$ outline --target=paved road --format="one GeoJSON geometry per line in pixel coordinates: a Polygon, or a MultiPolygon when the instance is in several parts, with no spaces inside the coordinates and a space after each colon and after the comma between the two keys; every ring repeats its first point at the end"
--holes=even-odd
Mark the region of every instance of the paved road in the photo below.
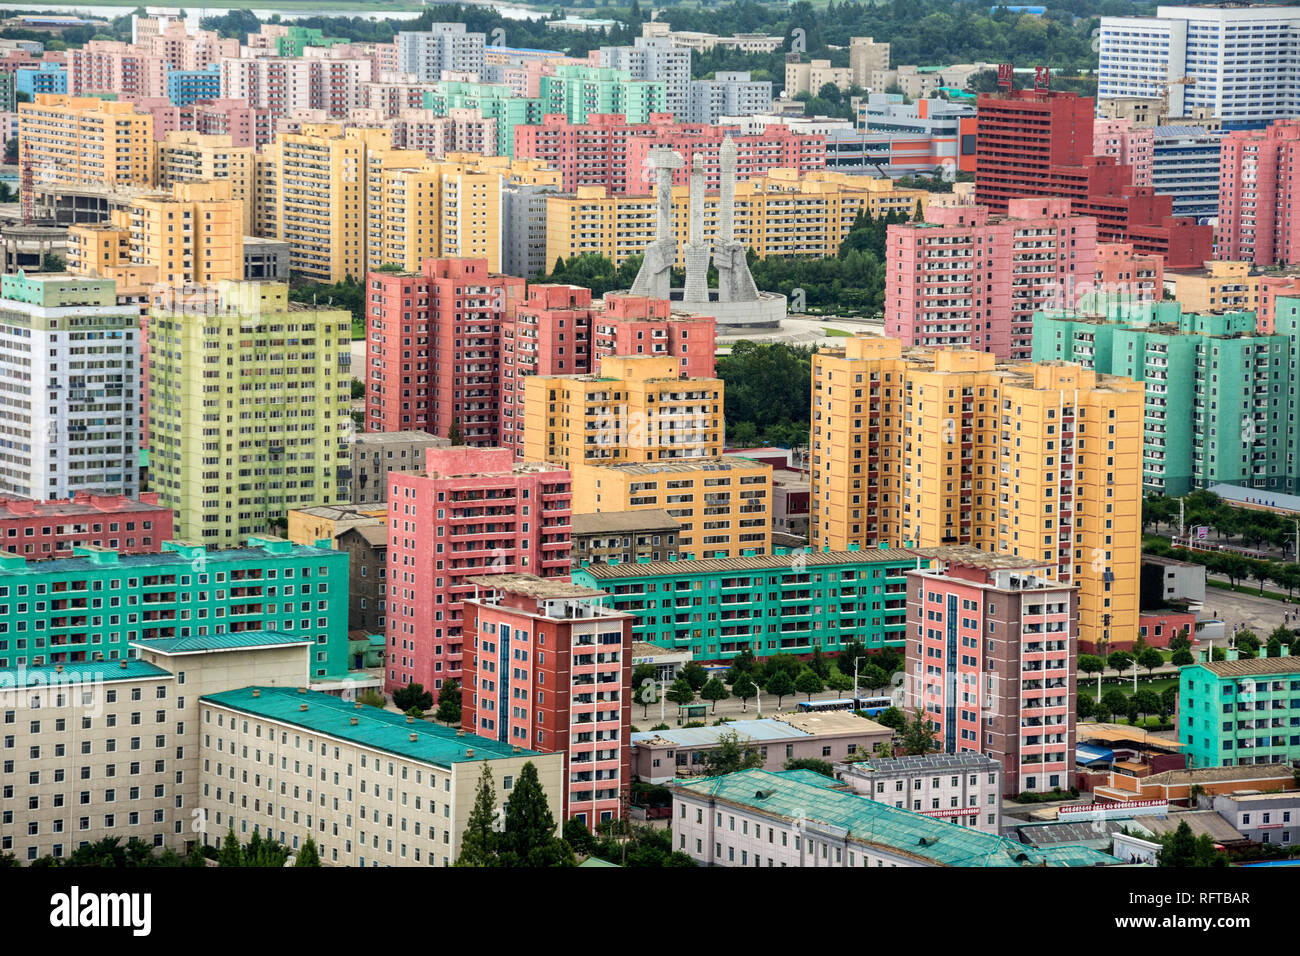
{"type": "Polygon", "coordinates": [[[1204,610],[1211,617],[1223,620],[1230,635],[1235,624],[1243,624],[1252,630],[1263,641],[1278,624],[1287,624],[1293,628],[1300,626],[1300,600],[1286,603],[1254,594],[1235,592],[1214,588],[1207,588],[1204,610]],[[1290,621],[1285,619],[1289,611],[1290,621]]]}
{"type": "MultiPolygon", "coordinates": [[[[740,719],[757,719],[760,714],[755,699],[750,698],[742,708],[742,702],[735,698],[718,701],[715,714],[711,702],[697,699],[695,703],[709,704],[710,710],[705,719],[708,724],[721,717],[730,717],[740,719]]],[[[643,731],[660,722],[660,705],[656,703],[650,705],[647,711],[634,698],[632,713],[632,723],[643,731]]],[[[777,711],[777,697],[761,692],[761,714],[767,718],[777,711]]],[[[780,712],[791,712],[795,710],[797,702],[809,699],[803,694],[795,694],[784,697],[780,712]]],[[[664,701],[663,706],[664,722],[677,727],[676,716],[677,705],[664,701]]],[[[852,695],[852,691],[843,692],[828,691],[811,696],[813,701],[843,698],[852,695]]],[[[869,690],[860,687],[859,696],[866,696],[869,690]]]]}

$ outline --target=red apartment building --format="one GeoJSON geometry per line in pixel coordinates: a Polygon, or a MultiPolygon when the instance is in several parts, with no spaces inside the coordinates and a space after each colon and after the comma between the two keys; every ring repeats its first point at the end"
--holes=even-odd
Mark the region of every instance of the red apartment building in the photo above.
{"type": "Polygon", "coordinates": [[[387,657],[384,685],[390,689],[414,682],[435,690],[447,679],[460,679],[462,664],[462,602],[476,592],[470,578],[488,574],[526,573],[546,578],[566,578],[570,568],[571,477],[568,471],[549,464],[516,462],[510,449],[457,447],[427,449],[425,473],[390,472],[388,479],[388,552],[387,657]]]}
{"type": "Polygon", "coordinates": [[[906,665],[909,708],[922,707],[933,722],[940,749],[946,753],[979,752],[1004,764],[1004,795],[1071,787],[1075,766],[1074,687],[1078,606],[1076,590],[1037,573],[1047,568],[1019,558],[960,547],[937,555],[934,569],[908,571],[906,665]]]}
{"type": "Polygon", "coordinates": [[[72,557],[74,546],[89,545],[112,549],[124,554],[160,553],[162,542],[172,540],[174,535],[174,516],[171,509],[159,505],[157,493],[141,493],[138,499],[78,491],[73,498],[43,501],[15,498],[0,498],[0,547],[10,553],[34,559],[72,557]]]}
{"type": "Polygon", "coordinates": [[[499,442],[500,328],[524,296],[525,279],[488,272],[486,259],[425,259],[419,272],[368,273],[366,430],[374,431],[421,430],[446,437],[453,423],[458,421],[465,445],[492,446],[499,442]]]}
{"type": "Polygon", "coordinates": [[[976,201],[996,213],[1006,213],[1008,201],[1018,196],[1066,197],[1072,200],[1075,214],[1096,216],[1098,239],[1132,243],[1138,253],[1163,255],[1169,268],[1198,268],[1213,252],[1213,229],[1197,225],[1193,219],[1172,216],[1172,197],[1155,195],[1151,187],[1134,185],[1133,168],[1117,164],[1114,156],[1094,156],[1093,99],[1072,93],[1029,90],[1016,90],[1003,93],[980,95],[977,101],[976,134],[976,201]]]}
{"type": "Polygon", "coordinates": [[[1290,265],[1300,263],[1300,181],[1294,172],[1300,155],[1300,120],[1280,120],[1263,129],[1232,131],[1223,137],[1220,156],[1220,196],[1218,238],[1218,259],[1253,262],[1257,266],[1290,265]]]}
{"type": "Polygon", "coordinates": [[[678,123],[670,113],[654,113],[647,123],[627,125],[623,114],[590,114],[585,124],[571,124],[563,114],[546,115],[541,125],[517,126],[515,134],[514,158],[538,158],[561,171],[563,192],[573,192],[580,186],[604,186],[614,195],[638,195],[652,193],[654,184],[648,160],[651,149],[670,149],[681,153],[685,164],[673,173],[675,185],[687,185],[695,153],[702,152],[705,157],[705,190],[720,189],[720,148],[728,132],[737,148],[737,180],[765,175],[773,168],[792,168],[804,172],[822,170],[826,167],[825,136],[796,133],[783,124],[770,124],[761,135],[742,135],[737,128],[705,124],[678,123]]]}
{"type": "Polygon", "coordinates": [[[960,347],[992,352],[1000,359],[1030,359],[1032,351],[1032,323],[1034,311],[1050,307],[1075,307],[1079,292],[1093,284],[1096,272],[1097,220],[1072,213],[1069,199],[1010,198],[1005,215],[992,216],[986,206],[931,207],[924,222],[891,225],[888,229],[885,310],[886,333],[911,345],[960,347]]]}
{"type": "Polygon", "coordinates": [[[678,358],[682,378],[712,377],[715,369],[715,319],[673,312],[669,301],[640,296],[607,294],[602,302],[592,302],[590,289],[564,285],[533,285],[513,315],[503,320],[501,328],[500,415],[500,445],[513,449],[517,457],[523,455],[523,377],[534,375],[599,373],[601,356],[672,355],[678,358]]]}
{"type": "Polygon", "coordinates": [[[621,803],[630,783],[632,615],[599,606],[605,592],[523,573],[472,578],[476,596],[464,601],[464,632],[468,651],[464,659],[462,693],[462,728],[468,732],[537,751],[564,753],[567,786],[563,795],[563,818],[577,817],[594,830],[600,822],[621,817],[621,803]]]}
{"type": "Polygon", "coordinates": [[[1160,299],[1163,295],[1164,261],[1162,256],[1142,254],[1135,251],[1132,243],[1097,243],[1097,266],[1094,290],[1098,293],[1128,295],[1141,299],[1160,299]]]}

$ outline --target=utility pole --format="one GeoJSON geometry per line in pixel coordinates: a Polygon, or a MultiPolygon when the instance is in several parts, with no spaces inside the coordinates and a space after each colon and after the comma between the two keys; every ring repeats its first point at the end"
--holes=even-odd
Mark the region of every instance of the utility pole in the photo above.
{"type": "Polygon", "coordinates": [[[1137,686],[1138,678],[1138,662],[1135,656],[1133,663],[1133,688],[1135,694],[1138,688],[1137,686]]]}

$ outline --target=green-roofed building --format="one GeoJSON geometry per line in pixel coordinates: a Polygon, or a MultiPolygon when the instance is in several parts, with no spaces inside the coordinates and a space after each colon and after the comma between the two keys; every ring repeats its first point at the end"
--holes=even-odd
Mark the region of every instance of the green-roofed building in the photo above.
{"type": "Polygon", "coordinates": [[[623,114],[628,125],[648,122],[650,113],[668,111],[664,82],[632,80],[629,71],[605,67],[578,65],[561,65],[556,68],[555,74],[540,77],[540,98],[547,114],[565,114],[571,124],[587,123],[588,114],[623,114]]]}
{"type": "Polygon", "coordinates": [[[320,29],[293,25],[287,28],[287,35],[276,37],[276,55],[282,57],[301,57],[306,46],[328,48],[338,44],[343,44],[351,42],[344,38],[326,37],[320,29]]]}
{"type": "Polygon", "coordinates": [[[987,868],[1114,865],[1115,858],[1082,846],[1068,845],[1038,848],[877,801],[845,789],[833,779],[805,771],[779,772],[749,770],[718,777],[678,781],[674,788],[673,833],[679,849],[703,865],[738,867],[806,866],[811,867],[861,867],[933,866],[987,868]]]}
{"type": "Polygon", "coordinates": [[[426,90],[423,95],[423,106],[439,116],[448,116],[451,109],[478,109],[485,118],[496,120],[496,155],[513,157],[515,125],[540,124],[545,111],[541,97],[518,97],[508,85],[477,82],[444,80],[436,82],[431,90],[426,90]]]}
{"type": "Polygon", "coordinates": [[[174,653],[308,641],[311,645],[309,669],[302,680],[338,680],[348,675],[348,556],[327,546],[310,547],[271,537],[252,537],[244,548],[210,551],[200,545],[165,541],[159,554],[122,555],[113,549],[75,547],[74,557],[32,562],[20,556],[0,554],[0,668],[62,666],[75,669],[100,661],[113,662],[131,656],[130,645],[174,653]]]}
{"type": "Polygon", "coordinates": [[[1300,332],[1284,332],[1280,309],[1277,333],[1257,334],[1255,312],[1182,313],[1177,302],[1114,300],[1085,296],[1080,310],[1046,310],[1034,314],[1033,361],[1066,361],[1145,384],[1143,483],[1146,491],[1177,497],[1220,482],[1275,491],[1293,491],[1300,482],[1300,470],[1293,453],[1300,401],[1293,393],[1295,355],[1300,345],[1300,332]]]}
{"type": "Polygon", "coordinates": [[[906,571],[929,566],[930,558],[918,551],[898,549],[808,553],[779,548],[770,556],[652,562],[584,564],[570,572],[573,583],[606,591],[605,605],[635,615],[633,639],[660,647],[690,651],[695,660],[728,660],[747,648],[760,658],[780,653],[809,654],[816,648],[834,654],[856,639],[870,649],[904,644],[906,623],[906,571]]]}
{"type": "Polygon", "coordinates": [[[1265,764],[1292,765],[1300,756],[1300,657],[1240,659],[1234,649],[1227,652],[1232,659],[1219,662],[1200,661],[1179,669],[1178,738],[1184,747],[1190,768],[1210,768],[1265,764]]]}
{"type": "Polygon", "coordinates": [[[448,866],[455,862],[485,763],[492,772],[497,807],[505,805],[526,763],[533,762],[559,833],[565,755],[539,752],[325,694],[280,686],[252,686],[203,696],[198,703],[201,711],[204,803],[223,811],[221,830],[232,824],[241,835],[260,825],[264,834],[291,845],[295,831],[315,817],[322,861],[327,865],[372,866],[448,866]],[[267,753],[284,757],[267,764],[267,753]]]}

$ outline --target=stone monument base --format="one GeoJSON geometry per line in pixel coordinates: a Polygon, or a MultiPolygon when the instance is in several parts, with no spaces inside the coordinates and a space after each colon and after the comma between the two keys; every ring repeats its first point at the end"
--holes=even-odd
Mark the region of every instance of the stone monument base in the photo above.
{"type": "Polygon", "coordinates": [[[746,330],[774,330],[780,328],[782,319],[787,316],[787,301],[785,296],[777,293],[761,292],[757,301],[719,302],[717,289],[709,289],[709,303],[683,302],[683,289],[672,289],[669,294],[673,310],[691,314],[713,316],[716,320],[716,328],[719,335],[746,330]]]}

